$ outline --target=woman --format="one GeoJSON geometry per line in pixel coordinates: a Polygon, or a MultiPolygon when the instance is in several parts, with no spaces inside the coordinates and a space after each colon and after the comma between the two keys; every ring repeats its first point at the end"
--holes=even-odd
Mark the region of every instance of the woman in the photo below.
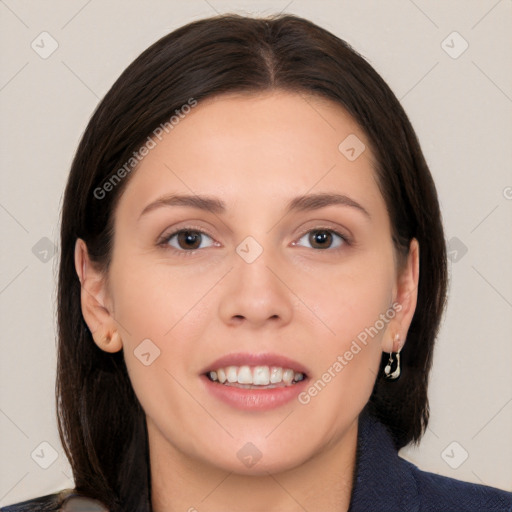
{"type": "Polygon", "coordinates": [[[305,20],[292,16],[256,19],[228,15],[197,21],[175,31],[151,46],[125,70],[94,113],[75,156],[65,194],[62,217],[59,287],[59,353],[57,386],[60,436],[73,470],[76,488],[9,507],[3,510],[218,511],[314,511],[512,510],[512,493],[424,472],[396,455],[401,446],[419,442],[429,420],[427,385],[434,343],[445,304],[447,279],[445,242],[435,186],[412,127],[394,94],[370,65],[340,39],[305,20]]]}

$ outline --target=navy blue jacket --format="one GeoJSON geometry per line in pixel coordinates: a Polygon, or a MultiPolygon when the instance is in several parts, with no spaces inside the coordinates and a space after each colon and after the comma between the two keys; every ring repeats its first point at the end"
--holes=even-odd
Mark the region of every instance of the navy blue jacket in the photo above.
{"type": "MultiPolygon", "coordinates": [[[[356,477],[352,492],[349,512],[512,512],[512,493],[482,485],[463,482],[444,476],[422,471],[411,463],[399,457],[392,439],[385,426],[363,412],[359,419],[356,477]]],[[[58,512],[58,493],[2,508],[1,512],[58,512]]],[[[65,511],[101,510],[101,508],[86,508],[81,500],[74,508],[70,502],[65,511]]],[[[310,512],[321,512],[312,509],[310,512]]]]}
{"type": "Polygon", "coordinates": [[[369,416],[362,414],[359,422],[357,476],[354,484],[349,512],[367,512],[371,511],[396,512],[512,512],[512,493],[481,485],[464,482],[418,469],[415,465],[401,458],[396,451],[393,441],[385,426],[369,416]]]}

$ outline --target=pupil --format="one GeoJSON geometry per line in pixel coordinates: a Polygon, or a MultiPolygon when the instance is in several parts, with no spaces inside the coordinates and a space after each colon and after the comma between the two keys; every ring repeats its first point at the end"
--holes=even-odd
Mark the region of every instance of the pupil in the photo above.
{"type": "Polygon", "coordinates": [[[330,233],[326,231],[316,231],[318,232],[314,232],[311,236],[312,240],[309,240],[311,241],[313,246],[316,244],[320,246],[320,248],[324,248],[329,246],[332,237],[331,233],[330,233]]]}

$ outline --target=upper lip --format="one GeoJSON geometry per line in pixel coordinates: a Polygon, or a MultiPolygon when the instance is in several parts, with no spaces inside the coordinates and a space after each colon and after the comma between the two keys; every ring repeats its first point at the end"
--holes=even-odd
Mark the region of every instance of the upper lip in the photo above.
{"type": "Polygon", "coordinates": [[[209,364],[201,373],[205,374],[211,371],[214,371],[220,368],[225,368],[229,366],[237,366],[237,367],[245,365],[250,366],[259,366],[280,367],[286,369],[291,369],[297,372],[303,373],[305,375],[309,375],[309,370],[301,364],[287,357],[281,355],[270,353],[262,353],[258,354],[254,353],[233,353],[221,357],[209,364]]]}

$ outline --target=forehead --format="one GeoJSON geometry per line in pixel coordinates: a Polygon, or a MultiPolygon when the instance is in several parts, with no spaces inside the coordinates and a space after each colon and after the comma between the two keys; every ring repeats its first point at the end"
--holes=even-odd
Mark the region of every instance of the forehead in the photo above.
{"type": "Polygon", "coordinates": [[[147,202],[168,191],[195,193],[222,194],[227,204],[239,202],[241,195],[247,203],[252,198],[279,200],[313,191],[318,192],[335,189],[339,192],[369,197],[369,200],[379,200],[373,169],[374,161],[366,135],[350,115],[339,104],[321,97],[281,91],[257,94],[226,94],[201,101],[188,114],[183,115],[171,131],[163,136],[142,160],[127,186],[119,206],[127,202],[135,209],[141,210],[147,202]]]}

